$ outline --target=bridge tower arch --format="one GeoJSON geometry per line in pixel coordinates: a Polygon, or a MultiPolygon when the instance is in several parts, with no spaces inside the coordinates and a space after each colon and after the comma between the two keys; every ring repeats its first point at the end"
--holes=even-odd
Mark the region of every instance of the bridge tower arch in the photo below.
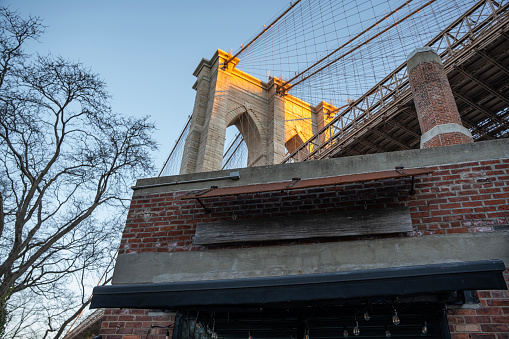
{"type": "Polygon", "coordinates": [[[248,147],[248,167],[276,164],[283,161],[287,150],[292,151],[297,148],[327,123],[328,114],[335,107],[322,102],[316,108],[298,98],[288,94],[281,96],[277,93],[277,87],[283,85],[283,81],[277,78],[272,78],[266,83],[236,68],[239,59],[230,60],[231,55],[218,49],[211,60],[202,59],[194,73],[197,79],[193,87],[196,91],[196,97],[188,135],[185,142],[180,174],[221,170],[226,131],[227,127],[235,125],[242,135],[248,147]]]}
{"type": "Polygon", "coordinates": [[[197,91],[189,132],[185,142],[180,174],[221,170],[226,130],[228,126],[235,125],[243,136],[248,148],[248,166],[257,166],[273,164],[281,162],[285,156],[285,112],[284,99],[278,96],[276,92],[277,79],[271,79],[268,84],[234,67],[240,61],[236,58],[224,66],[226,61],[232,56],[218,49],[210,61],[203,58],[193,74],[198,78],[193,88],[197,91]]]}

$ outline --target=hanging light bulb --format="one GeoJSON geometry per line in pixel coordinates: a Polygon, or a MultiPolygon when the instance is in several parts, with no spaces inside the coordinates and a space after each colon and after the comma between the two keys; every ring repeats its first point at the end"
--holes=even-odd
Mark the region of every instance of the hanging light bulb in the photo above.
{"type": "Polygon", "coordinates": [[[392,317],[392,321],[394,325],[399,325],[400,323],[400,319],[398,315],[396,310],[394,308],[394,315],[392,317]]]}
{"type": "Polygon", "coordinates": [[[344,338],[348,338],[349,334],[346,326],[344,326],[343,332],[343,336],[344,338]]]}
{"type": "Polygon", "coordinates": [[[358,321],[356,321],[356,325],[353,330],[353,334],[357,336],[360,334],[360,330],[359,328],[358,321]]]}
{"type": "Polygon", "coordinates": [[[428,331],[427,322],[425,321],[423,326],[422,329],[422,334],[426,335],[428,331]]]}
{"type": "Polygon", "coordinates": [[[306,330],[305,334],[304,339],[309,339],[309,329],[306,329],[306,330]]]}
{"type": "Polygon", "coordinates": [[[213,339],[217,339],[218,337],[217,333],[215,331],[213,332],[212,333],[211,339],[212,338],[213,339]]]}
{"type": "Polygon", "coordinates": [[[365,321],[369,321],[370,320],[370,316],[367,309],[366,310],[363,316],[365,321]]]}
{"type": "Polygon", "coordinates": [[[248,339],[253,339],[253,337],[250,331],[249,332],[248,339]]]}
{"type": "Polygon", "coordinates": [[[391,332],[389,330],[387,324],[385,327],[385,335],[387,338],[391,337],[391,332]]]}

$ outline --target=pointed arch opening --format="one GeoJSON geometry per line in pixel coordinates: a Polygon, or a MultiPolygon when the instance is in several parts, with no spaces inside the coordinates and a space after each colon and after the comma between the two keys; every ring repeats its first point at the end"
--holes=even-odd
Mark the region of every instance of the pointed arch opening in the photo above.
{"type": "Polygon", "coordinates": [[[229,113],[226,120],[227,122],[226,139],[223,160],[223,169],[239,167],[248,167],[264,165],[263,158],[263,148],[261,135],[258,127],[246,108],[241,106],[229,113]]]}

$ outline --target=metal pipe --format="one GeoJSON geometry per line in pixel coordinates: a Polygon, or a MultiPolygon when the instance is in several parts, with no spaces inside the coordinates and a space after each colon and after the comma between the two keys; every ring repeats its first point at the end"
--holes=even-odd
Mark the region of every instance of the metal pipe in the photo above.
{"type": "Polygon", "coordinates": [[[173,182],[156,184],[140,186],[132,186],[131,188],[134,190],[142,189],[147,188],[160,187],[180,184],[184,184],[200,182],[213,181],[229,179],[234,180],[239,180],[240,178],[240,173],[238,172],[230,172],[229,176],[225,176],[212,178],[206,178],[190,180],[178,181],[173,182]]]}

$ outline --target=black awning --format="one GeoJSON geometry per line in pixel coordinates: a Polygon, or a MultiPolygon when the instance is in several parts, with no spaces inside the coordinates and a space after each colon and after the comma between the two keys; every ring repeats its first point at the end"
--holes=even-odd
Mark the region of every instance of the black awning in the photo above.
{"type": "Polygon", "coordinates": [[[91,308],[128,308],[176,310],[188,307],[235,306],[258,305],[289,302],[306,302],[328,300],[342,300],[355,298],[411,295],[416,294],[430,294],[450,291],[473,290],[507,290],[503,274],[506,268],[502,260],[485,260],[487,261],[465,262],[377,269],[328,273],[225,280],[125,285],[100,286],[94,288],[91,308]]]}

